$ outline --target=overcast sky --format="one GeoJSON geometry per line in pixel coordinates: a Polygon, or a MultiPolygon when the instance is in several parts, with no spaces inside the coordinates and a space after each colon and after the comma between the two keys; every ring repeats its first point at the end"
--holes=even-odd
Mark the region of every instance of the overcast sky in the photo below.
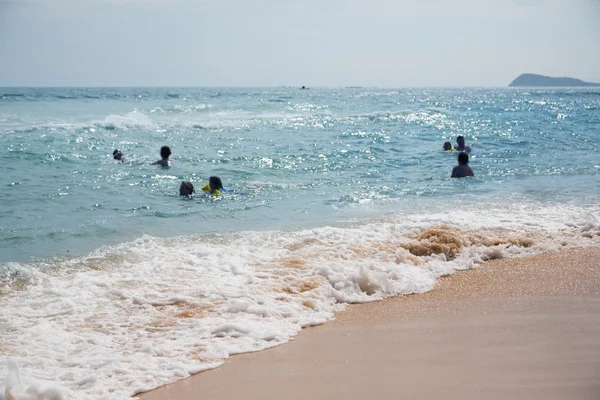
{"type": "Polygon", "coordinates": [[[600,0],[198,0],[0,0],[0,86],[280,86],[374,86],[395,87],[418,86],[505,86],[520,73],[531,72],[554,76],[569,76],[600,83],[600,0]]]}

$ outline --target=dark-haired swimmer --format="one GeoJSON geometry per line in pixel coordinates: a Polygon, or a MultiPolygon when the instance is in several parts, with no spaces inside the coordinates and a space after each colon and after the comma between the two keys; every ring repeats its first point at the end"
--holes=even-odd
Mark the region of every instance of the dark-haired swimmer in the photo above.
{"type": "Polygon", "coordinates": [[[214,195],[219,195],[223,192],[231,192],[231,190],[224,189],[222,183],[221,179],[217,176],[211,176],[209,179],[209,183],[202,188],[201,190],[205,192],[207,192],[214,195]]]}
{"type": "Polygon", "coordinates": [[[446,141],[443,145],[443,151],[448,151],[452,152],[455,150],[452,147],[451,142],[446,141]]]}
{"type": "Polygon", "coordinates": [[[456,146],[453,147],[456,151],[469,153],[472,151],[471,150],[470,146],[466,145],[465,140],[463,135],[457,137],[457,142],[456,146]]]}
{"type": "Polygon", "coordinates": [[[161,160],[159,160],[151,164],[152,165],[160,165],[163,167],[168,167],[170,162],[169,158],[171,154],[171,150],[169,146],[162,146],[160,150],[161,160]]]}
{"type": "Polygon", "coordinates": [[[180,186],[179,191],[180,196],[190,196],[195,192],[193,184],[189,181],[182,181],[180,186]]]}
{"type": "Polygon", "coordinates": [[[458,165],[453,168],[451,178],[473,177],[474,175],[472,168],[468,165],[469,161],[469,157],[467,153],[461,152],[458,156],[458,165]]]}
{"type": "Polygon", "coordinates": [[[113,159],[119,161],[123,162],[127,162],[127,161],[123,156],[122,152],[120,150],[116,149],[113,152],[113,159]]]}

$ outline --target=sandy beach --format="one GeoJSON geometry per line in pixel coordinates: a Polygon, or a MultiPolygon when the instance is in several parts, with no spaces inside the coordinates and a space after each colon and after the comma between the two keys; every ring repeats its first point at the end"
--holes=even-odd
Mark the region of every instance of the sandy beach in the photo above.
{"type": "Polygon", "coordinates": [[[332,322],[304,330],[288,344],[268,350],[231,357],[223,366],[141,395],[143,400],[192,399],[362,399],[375,397],[433,399],[600,399],[600,247],[548,253],[524,259],[493,260],[480,267],[441,279],[436,289],[428,293],[349,307],[332,322]]]}

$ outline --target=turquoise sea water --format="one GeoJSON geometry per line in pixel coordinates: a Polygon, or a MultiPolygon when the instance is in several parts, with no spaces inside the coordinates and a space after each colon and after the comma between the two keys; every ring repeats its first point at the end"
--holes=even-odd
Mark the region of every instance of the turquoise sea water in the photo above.
{"type": "Polygon", "coordinates": [[[598,202],[600,167],[600,91],[596,89],[372,89],[359,88],[298,90],[294,88],[248,89],[136,88],[0,88],[0,135],[4,147],[0,155],[0,262],[82,253],[105,245],[131,240],[145,234],[169,236],[225,231],[279,229],[328,224],[336,221],[441,203],[464,202],[598,202]],[[457,154],[444,154],[440,147],[445,140],[454,141],[462,133],[473,149],[471,163],[477,178],[468,182],[448,179],[457,154]],[[225,186],[240,192],[217,199],[203,197],[190,200],[177,198],[179,183],[185,178],[200,186],[212,175],[221,176],[225,186]],[[173,168],[167,169],[147,165],[158,158],[161,145],[172,147],[173,168]],[[132,161],[123,164],[113,161],[111,154],[117,147],[132,161]]]}
{"type": "Polygon", "coordinates": [[[347,304],[431,291],[440,276],[475,267],[492,258],[521,257],[559,249],[600,245],[600,89],[478,89],[270,88],[266,89],[126,88],[1,88],[0,93],[0,293],[0,399],[18,397],[29,385],[27,399],[123,399],[222,364],[229,355],[272,347],[286,342],[304,327],[324,323],[347,304]],[[462,134],[472,149],[470,162],[476,178],[450,179],[458,153],[442,152],[443,141],[454,141],[462,134]],[[232,192],[217,197],[200,194],[180,199],[177,189],[184,178],[200,189],[211,175],[218,175],[232,192]],[[153,166],[163,144],[172,147],[172,167],[153,166]],[[113,160],[111,152],[118,147],[129,161],[122,163],[113,160]]]}

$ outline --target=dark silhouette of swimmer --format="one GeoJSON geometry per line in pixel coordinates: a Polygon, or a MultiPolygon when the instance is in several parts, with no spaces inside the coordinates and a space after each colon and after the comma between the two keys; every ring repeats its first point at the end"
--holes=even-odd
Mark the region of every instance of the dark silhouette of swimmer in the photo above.
{"type": "Polygon", "coordinates": [[[471,150],[470,146],[466,145],[465,142],[464,135],[463,137],[462,135],[457,137],[457,143],[455,147],[453,148],[457,151],[469,153],[471,152],[471,150]]]}
{"type": "Polygon", "coordinates": [[[474,175],[472,168],[468,165],[469,161],[469,157],[467,153],[461,152],[458,156],[458,165],[453,168],[451,178],[473,177],[474,175]]]}
{"type": "Polygon", "coordinates": [[[161,160],[159,160],[151,164],[152,165],[160,165],[163,167],[168,167],[170,162],[169,158],[171,154],[171,150],[169,146],[162,146],[160,150],[161,160]]]}
{"type": "Polygon", "coordinates": [[[454,149],[452,147],[451,142],[446,141],[443,145],[443,151],[454,151],[454,149]]]}
{"type": "Polygon", "coordinates": [[[304,86],[302,86],[301,89],[306,90],[304,89],[308,89],[304,86]]]}
{"type": "Polygon", "coordinates": [[[195,192],[193,184],[189,181],[182,181],[180,186],[179,191],[180,196],[190,196],[195,192]]]}
{"type": "Polygon", "coordinates": [[[220,195],[222,191],[226,191],[223,187],[221,179],[217,176],[211,176],[209,179],[209,183],[202,188],[202,191],[208,192],[215,195],[220,195]]]}
{"type": "Polygon", "coordinates": [[[116,160],[123,162],[125,162],[127,161],[123,156],[122,152],[120,150],[116,149],[113,152],[113,159],[116,160]]]}
{"type": "Polygon", "coordinates": [[[216,190],[223,189],[223,187],[221,179],[217,176],[211,176],[209,179],[209,184],[212,190],[216,190]]]}

